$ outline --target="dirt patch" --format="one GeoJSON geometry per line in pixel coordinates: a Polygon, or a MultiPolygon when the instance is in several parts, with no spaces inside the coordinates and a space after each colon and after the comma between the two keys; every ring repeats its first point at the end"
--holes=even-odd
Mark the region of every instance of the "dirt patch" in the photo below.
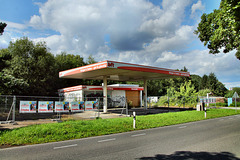
{"type": "Polygon", "coordinates": [[[0,130],[13,129],[27,126],[32,125],[40,124],[49,123],[55,123],[57,122],[51,119],[40,119],[38,120],[28,120],[20,121],[16,121],[13,123],[9,122],[11,123],[4,123],[2,124],[1,122],[0,126],[0,130]]]}
{"type": "MultiPolygon", "coordinates": [[[[16,118],[17,120],[13,123],[5,123],[5,121],[2,121],[2,123],[0,123],[0,130],[6,130],[18,128],[27,126],[32,125],[42,124],[47,123],[58,123],[59,121],[59,117],[56,115],[52,115],[48,116],[48,118],[41,119],[41,115],[33,114],[28,114],[24,115],[24,116],[16,118]],[[52,118],[49,118],[50,117],[52,118]],[[19,119],[21,120],[18,120],[19,119]]],[[[98,113],[94,111],[90,111],[86,112],[71,114],[62,114],[61,117],[61,121],[72,120],[92,120],[97,118],[98,117],[98,113]]],[[[123,116],[119,116],[119,114],[110,113],[106,114],[104,114],[100,113],[99,116],[104,119],[108,118],[112,118],[125,117],[123,116]]]]}

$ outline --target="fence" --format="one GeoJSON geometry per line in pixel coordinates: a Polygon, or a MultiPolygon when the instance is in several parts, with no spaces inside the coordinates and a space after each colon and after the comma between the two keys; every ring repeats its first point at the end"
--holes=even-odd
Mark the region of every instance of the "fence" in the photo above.
{"type": "MultiPolygon", "coordinates": [[[[48,117],[55,118],[57,114],[53,112],[51,114],[51,112],[43,114],[41,113],[37,114],[37,113],[33,111],[33,108],[31,112],[30,106],[34,108],[34,103],[29,105],[29,112],[25,111],[26,114],[24,116],[21,114],[25,112],[23,111],[22,113],[20,110],[20,104],[24,102],[31,102],[50,101],[62,101],[63,99],[63,97],[54,97],[36,96],[20,96],[4,95],[0,95],[0,121],[15,121],[16,116],[18,120],[36,119],[40,118],[44,118],[48,117]],[[27,114],[30,113],[32,114],[27,114]]],[[[35,108],[37,105],[37,103],[35,103],[35,108]]],[[[26,105],[25,108],[27,107],[26,105]]]]}
{"type": "Polygon", "coordinates": [[[200,98],[202,97],[195,96],[189,97],[183,96],[179,97],[181,96],[151,96],[153,97],[148,97],[148,105],[150,105],[150,109],[152,107],[163,107],[180,108],[195,108],[197,104],[198,103],[200,102],[200,98]]]}
{"type": "MultiPolygon", "coordinates": [[[[64,97],[56,97],[34,96],[18,96],[4,95],[0,95],[0,121],[13,120],[25,120],[47,118],[58,118],[62,114],[71,114],[79,112],[87,111],[92,110],[100,112],[103,110],[103,97],[76,97],[72,96],[64,97]]],[[[179,97],[157,96],[152,96],[147,98],[147,108],[157,108],[161,107],[170,108],[195,108],[200,101],[202,97],[183,97],[185,96],[179,97]]],[[[123,96],[116,96],[114,97],[108,97],[108,109],[118,109],[121,114],[128,114],[128,110],[132,108],[143,108],[144,102],[143,97],[135,96],[131,96],[127,97],[123,96]]]]}
{"type": "MultiPolygon", "coordinates": [[[[0,95],[0,121],[11,121],[9,120],[15,121],[15,115],[17,120],[27,120],[47,118],[57,119],[60,118],[61,114],[71,114],[79,112],[88,111],[103,111],[103,97],[75,97],[71,96],[67,97],[55,97],[33,96],[18,96],[4,95],[0,95]]],[[[122,110],[121,114],[125,109],[125,113],[128,114],[126,104],[127,101],[125,97],[120,97],[119,96],[112,98],[108,98],[108,108],[120,107],[122,110]]]]}

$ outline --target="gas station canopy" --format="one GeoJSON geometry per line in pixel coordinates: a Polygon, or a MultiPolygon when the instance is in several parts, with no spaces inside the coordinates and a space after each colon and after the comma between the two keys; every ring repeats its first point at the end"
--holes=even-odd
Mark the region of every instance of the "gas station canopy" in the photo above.
{"type": "Polygon", "coordinates": [[[106,60],[101,62],[96,63],[80,67],[64,71],[59,72],[59,76],[60,78],[83,79],[92,79],[99,80],[99,79],[103,80],[103,88],[104,104],[103,108],[105,114],[107,111],[107,80],[122,81],[139,81],[143,80],[144,82],[144,106],[146,110],[147,108],[147,80],[159,79],[163,79],[179,77],[185,77],[183,76],[189,77],[191,73],[187,72],[186,72],[168,69],[148,66],[133,64],[106,60]]]}
{"type": "Polygon", "coordinates": [[[88,65],[72,69],[60,72],[59,73],[59,77],[61,78],[82,79],[99,79],[103,80],[104,78],[102,77],[106,76],[107,80],[124,81],[136,81],[145,80],[160,79],[173,78],[181,76],[185,76],[189,77],[190,76],[189,72],[185,72],[174,70],[162,68],[147,66],[134,64],[105,60],[107,61],[104,61],[88,65]]]}

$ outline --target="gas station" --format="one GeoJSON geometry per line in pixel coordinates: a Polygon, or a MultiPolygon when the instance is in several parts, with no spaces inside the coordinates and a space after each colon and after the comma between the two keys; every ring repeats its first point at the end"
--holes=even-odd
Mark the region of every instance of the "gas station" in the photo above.
{"type": "Polygon", "coordinates": [[[189,77],[191,73],[187,72],[179,71],[171,69],[162,68],[142,65],[128,63],[113,61],[105,60],[107,61],[104,61],[88,65],[67,70],[59,72],[59,77],[61,78],[78,79],[101,80],[103,80],[103,112],[106,113],[108,109],[107,102],[107,82],[108,80],[117,81],[143,81],[144,83],[144,88],[143,92],[144,98],[144,108],[147,109],[147,80],[167,79],[171,78],[184,77],[189,77]]]}

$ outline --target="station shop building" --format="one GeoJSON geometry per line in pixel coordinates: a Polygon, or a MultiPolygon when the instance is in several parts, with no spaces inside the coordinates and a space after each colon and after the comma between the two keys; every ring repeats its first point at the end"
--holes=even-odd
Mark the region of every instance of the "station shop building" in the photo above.
{"type": "MultiPolygon", "coordinates": [[[[126,106],[126,102],[132,106],[133,107],[137,107],[142,106],[143,92],[144,88],[143,87],[139,87],[139,85],[127,84],[115,84],[111,85],[108,85],[107,88],[108,106],[111,107],[124,107],[126,106]]],[[[101,102],[103,102],[103,86],[82,85],[77,85],[79,86],[75,86],[61,89],[58,91],[60,96],[63,96],[65,101],[70,101],[68,102],[75,101],[99,101],[101,107],[101,102]]]]}

